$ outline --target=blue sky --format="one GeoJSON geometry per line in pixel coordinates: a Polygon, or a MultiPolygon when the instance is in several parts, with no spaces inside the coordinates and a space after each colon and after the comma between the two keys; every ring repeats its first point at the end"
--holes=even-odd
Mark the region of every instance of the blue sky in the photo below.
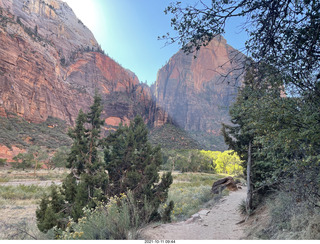
{"type": "MultiPolygon", "coordinates": [[[[96,39],[106,53],[112,58],[125,68],[129,69],[135,73],[141,82],[147,82],[149,85],[155,81],[159,69],[181,48],[176,44],[165,46],[165,41],[159,41],[158,37],[168,32],[174,33],[170,25],[170,15],[165,15],[163,11],[173,0],[74,0],[63,0],[71,7],[77,16],[93,33],[96,39]]],[[[244,32],[240,32],[239,20],[234,20],[228,23],[224,37],[227,39],[227,43],[239,50],[243,50],[245,41],[247,37],[244,32]]],[[[189,0],[188,2],[198,2],[189,0]]]]}

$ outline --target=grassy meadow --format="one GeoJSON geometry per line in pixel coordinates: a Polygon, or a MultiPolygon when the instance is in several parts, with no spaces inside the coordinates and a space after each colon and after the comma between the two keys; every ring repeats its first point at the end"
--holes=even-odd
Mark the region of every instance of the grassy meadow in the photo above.
{"type": "MultiPolygon", "coordinates": [[[[214,203],[220,196],[215,196],[211,193],[211,189],[213,182],[225,177],[227,175],[220,174],[198,173],[173,173],[173,183],[170,188],[167,203],[173,200],[175,205],[171,216],[173,221],[178,221],[186,219],[203,208],[205,208],[214,203]]],[[[225,190],[224,194],[228,194],[225,190]]],[[[166,207],[166,203],[165,205],[162,207],[166,207]]]]}
{"type": "MultiPolygon", "coordinates": [[[[61,181],[68,172],[65,170],[41,170],[37,172],[37,176],[35,177],[32,170],[28,171],[9,170],[10,174],[6,171],[1,171],[0,194],[0,239],[38,239],[49,238],[37,230],[35,212],[43,195],[49,192],[50,188],[48,183],[52,181],[57,182],[61,181]]],[[[196,173],[185,173],[173,172],[173,183],[169,190],[169,195],[167,203],[173,199],[175,206],[172,215],[172,221],[179,221],[187,219],[193,214],[204,208],[211,206],[220,196],[215,196],[210,192],[213,182],[226,176],[223,174],[196,173]]],[[[165,210],[166,204],[160,206],[165,210]]],[[[226,190],[223,194],[227,194],[226,190]]]]}

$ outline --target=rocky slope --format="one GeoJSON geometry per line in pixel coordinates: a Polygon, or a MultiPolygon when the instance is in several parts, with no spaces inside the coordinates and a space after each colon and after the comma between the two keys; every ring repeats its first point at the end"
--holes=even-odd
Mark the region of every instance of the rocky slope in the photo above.
{"type": "Polygon", "coordinates": [[[81,107],[85,111],[91,103],[95,90],[102,95],[105,107],[103,116],[109,127],[116,126],[120,122],[127,122],[137,114],[145,114],[145,120],[150,124],[162,124],[157,119],[163,116],[151,99],[150,91],[139,84],[138,78],[130,71],[126,70],[109,57],[104,54],[91,32],[75,15],[67,4],[59,0],[0,0],[0,115],[4,116],[9,112],[16,113],[31,122],[39,123],[44,121],[50,116],[67,121],[72,126],[81,107]]]}
{"type": "Polygon", "coordinates": [[[244,55],[227,44],[223,37],[218,37],[211,41],[208,46],[204,47],[196,54],[197,58],[195,60],[194,55],[187,55],[181,50],[172,57],[169,61],[158,73],[156,84],[154,86],[154,91],[157,103],[164,109],[178,126],[188,131],[201,132],[213,135],[218,135],[221,127],[221,122],[228,123],[229,119],[228,114],[229,107],[237,94],[237,88],[241,85],[242,63],[244,55]]]}
{"type": "MultiPolygon", "coordinates": [[[[185,148],[195,145],[202,145],[208,142],[215,150],[220,149],[221,139],[216,140],[220,127],[220,123],[228,121],[228,108],[234,98],[241,79],[239,67],[243,55],[229,46],[223,38],[214,40],[197,54],[197,60],[179,50],[159,72],[157,82],[152,88],[140,83],[134,73],[122,67],[103,52],[91,32],[75,15],[70,7],[61,0],[0,0],[0,116],[9,119],[1,121],[0,126],[6,126],[1,135],[0,142],[0,158],[2,150],[7,155],[15,153],[6,146],[10,145],[10,136],[23,133],[18,147],[24,148],[26,138],[37,139],[20,128],[13,132],[10,122],[17,114],[24,125],[29,122],[45,125],[52,117],[66,122],[68,126],[73,125],[80,109],[87,111],[92,102],[95,90],[101,94],[104,108],[102,115],[105,122],[104,131],[115,130],[120,122],[127,123],[138,114],[142,115],[146,123],[152,128],[161,126],[169,121],[181,128],[189,131],[191,135],[186,135],[169,126],[150,134],[156,137],[155,141],[169,145],[168,140],[183,140],[185,148]],[[163,133],[171,133],[169,137],[161,141],[163,133]],[[228,79],[222,77],[229,73],[228,79]],[[171,131],[178,131],[172,135],[171,131]]],[[[30,126],[30,131],[35,131],[35,126],[30,126]]]]}
{"type": "MultiPolygon", "coordinates": [[[[127,123],[138,114],[142,115],[150,127],[163,125],[169,117],[156,104],[151,98],[150,88],[140,84],[138,78],[130,71],[125,69],[105,54],[101,49],[90,30],[77,18],[70,7],[62,1],[58,0],[0,0],[0,116],[6,118],[0,126],[10,123],[11,115],[18,115],[25,121],[38,124],[46,121],[50,118],[56,118],[67,122],[68,126],[73,125],[80,109],[87,111],[93,101],[93,97],[96,90],[102,95],[104,109],[102,115],[105,122],[105,131],[114,130],[120,122],[127,123]]],[[[0,156],[7,155],[10,160],[17,150],[10,149],[3,145],[8,145],[8,141],[15,132],[20,133],[20,129],[10,126],[2,131],[5,137],[0,138],[0,156]],[[12,128],[16,130],[13,134],[12,128]]],[[[32,125],[30,131],[22,132],[32,139],[32,125]]],[[[22,147],[23,142],[17,146],[22,147]]]]}

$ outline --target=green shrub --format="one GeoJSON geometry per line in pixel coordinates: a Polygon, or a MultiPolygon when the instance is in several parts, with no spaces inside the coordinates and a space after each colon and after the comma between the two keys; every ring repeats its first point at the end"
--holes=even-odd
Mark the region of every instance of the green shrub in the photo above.
{"type": "Polygon", "coordinates": [[[138,235],[138,229],[147,224],[153,211],[153,207],[149,205],[146,199],[144,206],[146,215],[140,215],[140,210],[134,198],[133,193],[129,191],[127,194],[123,194],[119,197],[112,197],[107,204],[102,202],[98,203],[95,209],[84,208],[84,217],[80,218],[77,223],[70,219],[65,231],[60,232],[59,239],[68,240],[104,240],[108,239],[117,240],[121,240],[136,239],[138,235]]]}
{"type": "Polygon", "coordinates": [[[0,158],[0,167],[2,167],[6,165],[6,163],[7,159],[0,158]]]}

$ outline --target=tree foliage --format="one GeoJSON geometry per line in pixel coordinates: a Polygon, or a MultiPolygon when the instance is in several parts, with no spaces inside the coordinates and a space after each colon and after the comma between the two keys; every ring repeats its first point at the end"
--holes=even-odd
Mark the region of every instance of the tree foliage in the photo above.
{"type": "Polygon", "coordinates": [[[206,1],[197,1],[192,5],[187,5],[181,2],[174,2],[166,8],[165,13],[170,13],[174,16],[171,19],[171,23],[178,36],[173,36],[169,34],[162,36],[172,42],[179,42],[187,53],[193,52],[208,44],[213,38],[224,33],[226,24],[229,19],[235,18],[240,19],[239,26],[242,19],[242,29],[248,33],[249,39],[246,43],[246,50],[251,57],[257,62],[263,62],[276,68],[276,71],[284,77],[287,84],[292,84],[302,90],[311,90],[316,91],[319,97],[319,92],[320,44],[320,5],[319,1],[313,0],[300,0],[296,1],[288,0],[281,1],[253,0],[227,0],[223,1],[210,0],[206,1]]]}
{"type": "Polygon", "coordinates": [[[47,150],[41,148],[37,146],[31,146],[26,152],[22,153],[20,153],[14,157],[13,158],[14,162],[11,163],[14,168],[22,169],[24,170],[28,168],[34,168],[35,170],[40,168],[48,162],[49,156],[47,150]]]}
{"type": "Polygon", "coordinates": [[[231,0],[221,1],[198,1],[193,5],[186,5],[181,2],[176,2],[167,7],[164,12],[174,14],[171,23],[178,36],[163,36],[171,42],[179,41],[186,53],[191,53],[208,44],[213,38],[224,33],[226,22],[232,18],[243,19],[243,30],[250,34],[245,46],[250,59],[244,63],[246,70],[244,85],[240,90],[236,101],[230,110],[233,125],[223,125],[223,132],[226,142],[230,148],[237,152],[246,165],[249,150],[252,164],[251,174],[254,191],[262,190],[271,185],[283,186],[285,182],[291,182],[289,190],[297,193],[297,198],[309,201],[314,206],[319,204],[319,178],[311,173],[319,170],[320,136],[319,138],[320,106],[320,34],[320,2],[315,0],[281,1],[252,0],[244,1],[231,0]],[[311,194],[301,194],[306,189],[311,194]],[[296,179],[301,175],[299,183],[292,179],[296,179]],[[282,96],[285,91],[289,96],[282,96]]]}
{"type": "Polygon", "coordinates": [[[87,114],[80,110],[74,129],[69,130],[69,135],[73,140],[70,152],[67,159],[67,166],[72,171],[63,181],[62,187],[57,188],[53,188],[50,195],[43,198],[37,211],[37,218],[38,226],[41,231],[46,232],[55,226],[63,230],[67,227],[70,218],[76,222],[83,217],[85,208],[92,209],[96,208],[100,202],[107,202],[115,196],[119,197],[123,194],[127,194],[128,191],[132,192],[135,204],[139,210],[140,215],[146,217],[149,213],[145,207],[146,204],[152,206],[152,214],[150,219],[160,219],[158,208],[160,204],[166,201],[169,188],[172,182],[171,173],[163,174],[161,181],[158,173],[162,160],[160,152],[160,148],[152,148],[147,139],[147,129],[141,117],[136,117],[129,127],[120,125],[118,130],[105,138],[101,138],[100,134],[103,121],[99,118],[102,111],[101,98],[96,94],[94,98],[94,102],[87,114]],[[105,156],[102,154],[104,149],[105,156]]]}
{"type": "Polygon", "coordinates": [[[109,180],[110,185],[108,191],[108,196],[119,195],[129,190],[133,193],[137,202],[143,203],[145,199],[153,205],[155,211],[153,217],[157,217],[157,210],[160,204],[166,201],[168,194],[168,189],[172,182],[171,172],[163,175],[159,183],[159,173],[162,160],[161,151],[159,147],[153,148],[148,141],[148,131],[143,121],[142,117],[138,116],[131,122],[129,126],[125,126],[121,125],[115,133],[106,138],[105,143],[105,156],[106,168],[109,173],[109,180]]]}
{"type": "MultiPolygon", "coordinates": [[[[306,96],[294,97],[281,97],[282,88],[278,85],[282,77],[275,77],[271,69],[265,69],[263,80],[258,79],[259,76],[255,74],[256,70],[248,70],[245,79],[245,85],[240,91],[238,95],[237,100],[230,110],[233,125],[224,125],[223,131],[227,144],[238,153],[244,162],[246,162],[249,142],[252,142],[252,170],[251,174],[254,192],[265,189],[271,186],[277,186],[300,174],[309,177],[301,177],[301,184],[306,186],[311,183],[312,187],[315,191],[307,197],[305,195],[304,199],[314,199],[319,193],[319,179],[316,177],[311,177],[313,171],[317,171],[319,166],[319,154],[320,150],[319,143],[319,128],[315,125],[319,123],[319,113],[315,103],[306,96]]],[[[297,196],[301,197],[301,193],[297,192],[297,196]]],[[[294,187],[292,184],[292,191],[294,187]]]]}

